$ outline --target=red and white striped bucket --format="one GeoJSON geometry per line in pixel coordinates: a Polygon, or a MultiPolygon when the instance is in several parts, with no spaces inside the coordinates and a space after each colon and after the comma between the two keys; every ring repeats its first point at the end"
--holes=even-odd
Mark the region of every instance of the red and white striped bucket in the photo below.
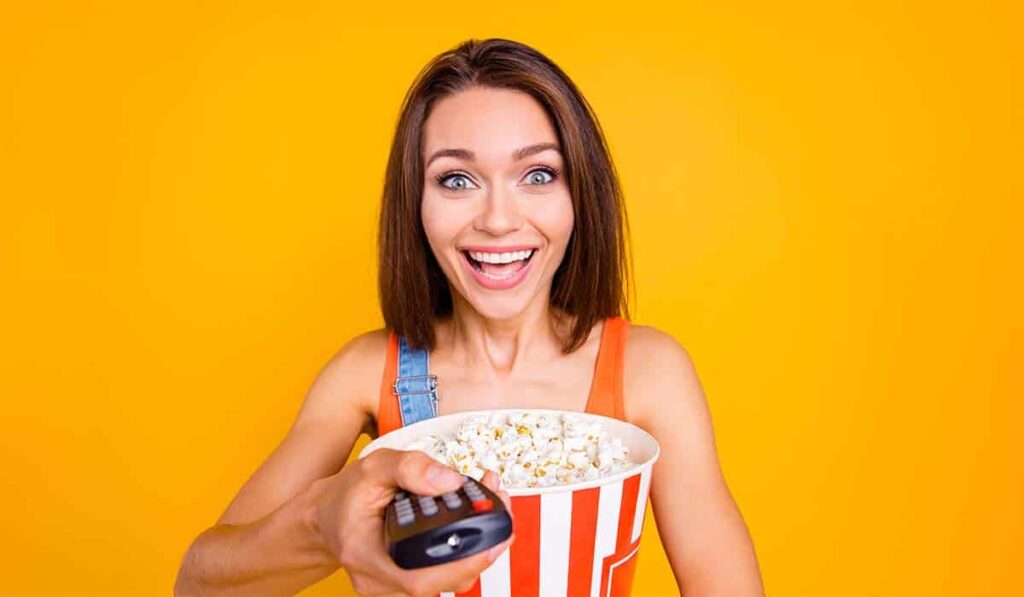
{"type": "MultiPolygon", "coordinates": [[[[630,458],[638,464],[627,471],[583,483],[541,488],[505,488],[511,497],[515,542],[482,574],[473,589],[466,593],[441,593],[442,597],[519,597],[523,596],[624,597],[630,594],[650,487],[652,469],[660,450],[655,439],[643,429],[624,421],[586,413],[571,413],[585,420],[600,423],[610,436],[620,438],[629,449],[630,458]]],[[[462,420],[471,415],[520,411],[563,415],[563,410],[516,409],[504,411],[467,411],[425,420],[396,430],[373,441],[360,454],[360,458],[379,448],[403,449],[414,440],[431,433],[452,437],[462,420]]]]}

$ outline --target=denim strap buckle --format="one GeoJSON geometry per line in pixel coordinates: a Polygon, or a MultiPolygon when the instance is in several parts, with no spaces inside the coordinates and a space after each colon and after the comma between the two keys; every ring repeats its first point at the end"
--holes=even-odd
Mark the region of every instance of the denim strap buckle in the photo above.
{"type": "Polygon", "coordinates": [[[429,354],[427,350],[410,347],[404,336],[399,336],[398,375],[393,385],[393,393],[398,396],[401,417],[403,426],[437,416],[438,410],[437,386],[438,386],[437,376],[429,373],[429,354]]]}

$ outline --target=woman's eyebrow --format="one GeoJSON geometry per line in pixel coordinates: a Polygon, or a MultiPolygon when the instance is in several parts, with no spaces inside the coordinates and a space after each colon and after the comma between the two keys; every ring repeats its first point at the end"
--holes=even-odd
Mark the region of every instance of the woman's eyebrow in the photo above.
{"type": "Polygon", "coordinates": [[[547,150],[554,150],[560,152],[559,144],[548,142],[547,142],[530,145],[516,150],[513,154],[514,159],[517,161],[521,160],[531,155],[547,150]]]}
{"type": "MultiPolygon", "coordinates": [[[[443,157],[453,157],[469,161],[475,161],[475,153],[469,150],[460,148],[446,148],[435,151],[428,160],[425,167],[430,165],[434,160],[443,157]]],[[[513,152],[512,157],[517,161],[521,160],[529,156],[543,151],[550,150],[561,151],[557,143],[545,142],[530,145],[520,148],[513,152]]]]}

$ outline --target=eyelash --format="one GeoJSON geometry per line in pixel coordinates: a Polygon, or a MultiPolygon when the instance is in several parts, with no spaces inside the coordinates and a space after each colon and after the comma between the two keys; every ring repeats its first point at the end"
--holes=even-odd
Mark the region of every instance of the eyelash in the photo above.
{"type": "MultiPolygon", "coordinates": [[[[542,171],[546,172],[551,176],[551,180],[547,182],[531,185],[529,186],[541,186],[553,183],[557,178],[560,173],[559,169],[547,166],[538,166],[530,169],[527,173],[527,177],[535,171],[542,171]]],[[[444,181],[457,175],[469,178],[468,174],[458,171],[449,171],[438,175],[434,178],[440,186],[449,190],[462,190],[460,189],[453,189],[444,185],[444,181]]]]}

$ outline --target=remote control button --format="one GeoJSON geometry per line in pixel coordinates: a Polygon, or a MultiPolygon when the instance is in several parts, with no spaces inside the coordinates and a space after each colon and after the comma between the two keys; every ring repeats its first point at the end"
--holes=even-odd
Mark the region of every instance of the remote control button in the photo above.
{"type": "Polygon", "coordinates": [[[436,558],[447,556],[455,552],[457,548],[453,548],[447,543],[440,543],[440,544],[429,547],[425,550],[426,555],[436,558]]]}
{"type": "Polygon", "coordinates": [[[396,500],[395,503],[396,507],[401,507],[410,506],[411,508],[411,503],[409,499],[407,498],[402,498],[404,499],[396,500]]]}
{"type": "Polygon", "coordinates": [[[452,492],[447,492],[442,495],[442,498],[446,506],[450,510],[456,510],[461,507],[462,501],[456,493],[452,492]]]}
{"type": "Polygon", "coordinates": [[[406,526],[413,523],[414,520],[416,520],[416,514],[413,514],[413,510],[399,510],[395,513],[398,520],[398,526],[406,526]]]}
{"type": "Polygon", "coordinates": [[[485,498],[481,500],[477,500],[473,501],[472,506],[473,510],[480,512],[485,511],[489,511],[493,509],[493,502],[489,499],[485,498]]]}
{"type": "Polygon", "coordinates": [[[419,501],[420,509],[425,516],[432,516],[438,512],[438,507],[434,498],[429,496],[420,496],[419,501]]]}
{"type": "Polygon", "coordinates": [[[428,547],[425,551],[426,555],[436,558],[444,557],[457,552],[461,549],[463,541],[458,533],[453,533],[446,538],[444,542],[428,547]]]}

